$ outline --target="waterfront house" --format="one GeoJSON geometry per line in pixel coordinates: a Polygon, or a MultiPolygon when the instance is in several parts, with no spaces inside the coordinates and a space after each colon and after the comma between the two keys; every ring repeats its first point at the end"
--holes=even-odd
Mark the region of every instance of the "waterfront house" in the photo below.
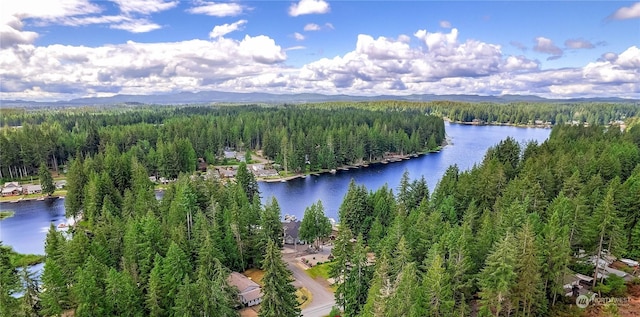
{"type": "Polygon", "coordinates": [[[284,243],[287,244],[292,245],[305,244],[305,242],[299,239],[299,231],[301,223],[300,221],[290,221],[286,222],[283,222],[283,235],[284,243]]]}
{"type": "Polygon", "coordinates": [[[23,193],[26,194],[41,194],[42,192],[42,186],[40,185],[26,185],[23,190],[23,193]]]}
{"type": "Polygon", "coordinates": [[[248,307],[257,305],[261,303],[263,293],[262,295],[261,287],[255,282],[249,278],[240,273],[236,272],[233,272],[229,275],[228,280],[229,284],[237,288],[239,292],[238,297],[239,300],[243,305],[248,307]]]}
{"type": "Polygon", "coordinates": [[[14,196],[22,194],[23,190],[23,189],[19,184],[18,182],[7,182],[2,189],[1,193],[3,197],[6,196],[14,196]]]}

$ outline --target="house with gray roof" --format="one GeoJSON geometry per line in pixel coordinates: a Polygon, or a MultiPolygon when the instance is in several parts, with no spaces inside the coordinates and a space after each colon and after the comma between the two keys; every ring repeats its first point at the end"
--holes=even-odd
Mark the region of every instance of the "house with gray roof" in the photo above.
{"type": "Polygon", "coordinates": [[[242,304],[248,307],[257,305],[261,303],[263,293],[262,295],[261,287],[255,282],[249,278],[240,273],[237,272],[233,272],[229,275],[228,280],[229,284],[235,287],[239,290],[239,295],[238,293],[239,300],[242,304]]]}

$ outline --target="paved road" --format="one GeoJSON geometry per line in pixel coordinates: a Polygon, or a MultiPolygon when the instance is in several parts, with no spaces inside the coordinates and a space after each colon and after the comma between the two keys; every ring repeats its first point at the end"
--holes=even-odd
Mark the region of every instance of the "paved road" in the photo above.
{"type": "Polygon", "coordinates": [[[307,288],[312,295],[312,301],[306,308],[302,310],[302,316],[307,317],[323,317],[328,315],[335,304],[334,294],[329,291],[321,284],[317,282],[308,275],[306,273],[301,267],[297,265],[294,255],[287,254],[283,257],[287,264],[289,269],[293,274],[294,279],[300,283],[303,287],[307,288]]]}

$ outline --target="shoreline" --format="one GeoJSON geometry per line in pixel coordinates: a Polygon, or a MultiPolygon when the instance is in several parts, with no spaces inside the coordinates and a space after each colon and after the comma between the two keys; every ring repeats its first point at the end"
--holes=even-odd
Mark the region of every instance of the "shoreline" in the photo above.
{"type": "Polygon", "coordinates": [[[354,169],[366,168],[374,164],[386,164],[408,160],[433,153],[438,153],[445,147],[451,144],[450,140],[445,140],[442,145],[435,150],[401,155],[394,155],[380,160],[370,161],[365,161],[361,163],[350,165],[343,165],[332,170],[326,169],[306,173],[302,173],[285,177],[273,178],[261,178],[255,179],[259,182],[271,183],[282,182],[286,182],[294,179],[305,178],[308,176],[319,176],[323,174],[334,174],[340,171],[346,171],[354,169]]]}
{"type": "MultiPolygon", "coordinates": [[[[47,197],[26,197],[20,196],[19,198],[8,200],[0,200],[0,204],[17,203],[28,201],[41,201],[50,200],[63,199],[66,197],[62,195],[60,195],[52,196],[54,195],[47,197]]],[[[15,197],[19,197],[17,196],[6,196],[11,198],[15,197]]]]}
{"type": "Polygon", "coordinates": [[[521,128],[532,128],[549,129],[553,128],[554,124],[517,124],[513,123],[491,122],[483,122],[485,121],[477,122],[457,121],[444,117],[443,118],[444,121],[449,123],[473,126],[505,126],[521,128]]]}

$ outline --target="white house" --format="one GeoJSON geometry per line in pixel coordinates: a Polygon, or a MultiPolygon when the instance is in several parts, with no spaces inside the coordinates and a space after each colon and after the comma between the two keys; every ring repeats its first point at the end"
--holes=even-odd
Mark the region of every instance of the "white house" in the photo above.
{"type": "Polygon", "coordinates": [[[40,185],[26,185],[24,189],[24,193],[27,194],[38,194],[42,193],[42,186],[40,185]]]}
{"type": "Polygon", "coordinates": [[[229,276],[228,280],[229,284],[236,287],[239,291],[239,301],[244,305],[248,307],[257,305],[261,303],[262,297],[261,287],[256,283],[252,280],[242,274],[236,272],[232,272],[229,276]]]}

